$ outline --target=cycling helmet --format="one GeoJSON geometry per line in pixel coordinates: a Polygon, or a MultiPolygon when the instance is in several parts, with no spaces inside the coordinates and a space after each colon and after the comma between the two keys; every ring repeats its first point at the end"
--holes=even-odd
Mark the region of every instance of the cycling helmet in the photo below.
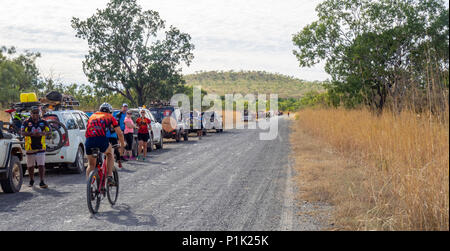
{"type": "Polygon", "coordinates": [[[100,106],[99,111],[101,112],[112,113],[113,111],[113,110],[112,106],[108,103],[104,103],[100,106]]]}

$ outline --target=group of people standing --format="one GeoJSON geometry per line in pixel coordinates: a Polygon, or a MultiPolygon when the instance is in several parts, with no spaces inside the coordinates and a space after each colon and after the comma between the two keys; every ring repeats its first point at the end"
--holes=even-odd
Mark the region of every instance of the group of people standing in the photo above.
{"type": "MultiPolygon", "coordinates": [[[[121,129],[123,133],[126,142],[125,153],[122,157],[116,155],[116,160],[122,160],[126,161],[131,160],[138,160],[142,159],[144,161],[146,160],[148,141],[150,138],[149,130],[151,130],[151,119],[147,118],[144,110],[140,110],[140,115],[135,124],[132,118],[132,112],[128,110],[128,106],[125,102],[122,106],[121,110],[115,117],[119,123],[121,129]],[[132,153],[132,149],[134,138],[134,129],[138,129],[138,149],[136,159],[132,153]]],[[[117,139],[115,142],[117,143],[117,139]]]]}
{"type": "MultiPolygon", "coordinates": [[[[120,151],[116,148],[114,151],[115,158],[118,163],[120,168],[122,167],[121,161],[136,160],[142,159],[145,162],[147,155],[147,143],[150,137],[151,123],[144,110],[140,110],[140,115],[135,124],[132,118],[132,112],[128,110],[128,105],[124,103],[119,113],[114,118],[112,115],[112,106],[104,102],[100,107],[99,111],[90,116],[88,121],[86,133],[86,142],[85,147],[89,162],[89,166],[86,172],[87,177],[94,167],[96,159],[92,157],[92,148],[98,148],[108,157],[108,176],[112,175],[112,169],[113,159],[112,146],[116,145],[120,143],[120,151]],[[138,129],[138,138],[139,144],[136,158],[132,155],[132,150],[134,138],[134,129],[138,129]]],[[[36,166],[39,170],[40,182],[39,187],[44,188],[48,187],[44,181],[45,175],[45,160],[46,142],[45,138],[50,134],[49,124],[41,118],[41,110],[37,107],[31,110],[30,118],[24,121],[21,126],[21,132],[25,140],[25,149],[27,157],[27,167],[30,177],[29,187],[34,186],[34,169],[36,166]]]]}
{"type": "Polygon", "coordinates": [[[112,116],[113,111],[111,105],[105,103],[100,106],[100,110],[89,117],[86,133],[86,152],[88,156],[89,164],[86,174],[88,176],[91,170],[93,170],[95,164],[95,160],[90,153],[89,150],[100,146],[93,140],[99,139],[99,140],[103,141],[107,138],[109,148],[106,147],[100,148],[100,151],[106,153],[108,160],[108,181],[112,184],[114,183],[112,176],[113,156],[111,146],[117,144],[119,139],[121,153],[117,148],[115,151],[116,161],[119,162],[119,167],[121,167],[121,161],[134,160],[132,149],[134,138],[134,130],[138,128],[138,138],[139,144],[136,159],[146,160],[147,146],[147,142],[149,139],[149,128],[151,128],[151,123],[150,119],[146,118],[145,111],[141,110],[141,115],[134,124],[132,117],[132,112],[128,110],[128,105],[125,103],[123,104],[120,112],[116,115],[112,116]],[[91,136],[90,134],[96,130],[107,131],[105,134],[91,136]]]}

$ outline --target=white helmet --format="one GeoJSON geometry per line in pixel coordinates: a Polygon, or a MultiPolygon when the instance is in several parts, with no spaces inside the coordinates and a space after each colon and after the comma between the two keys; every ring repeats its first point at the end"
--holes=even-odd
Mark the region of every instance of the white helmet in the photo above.
{"type": "Polygon", "coordinates": [[[108,103],[104,103],[100,106],[99,111],[101,112],[112,113],[113,111],[113,110],[112,106],[108,103]]]}

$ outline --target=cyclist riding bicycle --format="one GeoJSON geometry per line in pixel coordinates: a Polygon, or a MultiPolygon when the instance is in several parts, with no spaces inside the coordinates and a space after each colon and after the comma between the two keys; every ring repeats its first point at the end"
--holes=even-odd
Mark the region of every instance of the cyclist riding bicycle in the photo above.
{"type": "Polygon", "coordinates": [[[112,148],[110,144],[107,136],[107,132],[111,126],[113,127],[119,139],[120,145],[120,151],[122,155],[125,146],[124,137],[117,121],[112,115],[113,110],[111,105],[107,103],[103,103],[100,107],[98,112],[92,114],[88,121],[86,132],[86,144],[85,142],[86,153],[88,157],[88,166],[86,173],[87,178],[89,178],[90,173],[95,169],[96,159],[93,155],[92,149],[96,148],[100,149],[100,152],[105,153],[107,160],[107,167],[108,181],[110,184],[114,184],[113,173],[114,160],[112,148]]]}

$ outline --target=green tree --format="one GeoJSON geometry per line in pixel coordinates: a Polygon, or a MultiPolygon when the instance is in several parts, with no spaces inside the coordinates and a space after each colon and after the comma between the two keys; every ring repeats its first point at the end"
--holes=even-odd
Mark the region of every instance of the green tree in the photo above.
{"type": "MultiPolygon", "coordinates": [[[[345,105],[351,107],[363,102],[380,111],[384,108],[389,97],[397,106],[412,85],[418,88],[431,84],[425,77],[430,66],[442,76],[448,75],[448,10],[442,0],[435,0],[426,1],[418,0],[406,0],[402,1],[392,0],[371,1],[367,0],[327,0],[318,5],[316,9],[319,19],[307,26],[300,32],[293,37],[293,42],[299,48],[293,52],[300,63],[300,67],[310,67],[321,61],[326,61],[325,69],[332,77],[331,96],[341,98],[345,105]]],[[[436,78],[441,83],[446,83],[443,79],[436,78]]]]}
{"type": "Polygon", "coordinates": [[[36,64],[36,59],[40,57],[40,53],[36,53],[27,51],[23,54],[17,55],[16,48],[14,47],[7,48],[3,46],[0,50],[0,105],[5,106],[13,102],[18,102],[20,93],[22,92],[34,90],[40,87],[39,74],[36,64]]]}
{"type": "Polygon", "coordinates": [[[150,10],[145,11],[133,0],[111,0],[107,5],[106,9],[98,10],[96,14],[84,21],[74,17],[71,22],[77,37],[87,40],[90,50],[83,63],[83,69],[89,80],[98,87],[118,93],[125,97],[134,105],[143,105],[151,101],[170,98],[177,87],[182,84],[181,64],[189,65],[193,59],[192,51],[195,47],[190,43],[191,38],[189,34],[183,33],[178,29],[172,26],[165,30],[165,21],[161,19],[158,12],[150,10]]]}

